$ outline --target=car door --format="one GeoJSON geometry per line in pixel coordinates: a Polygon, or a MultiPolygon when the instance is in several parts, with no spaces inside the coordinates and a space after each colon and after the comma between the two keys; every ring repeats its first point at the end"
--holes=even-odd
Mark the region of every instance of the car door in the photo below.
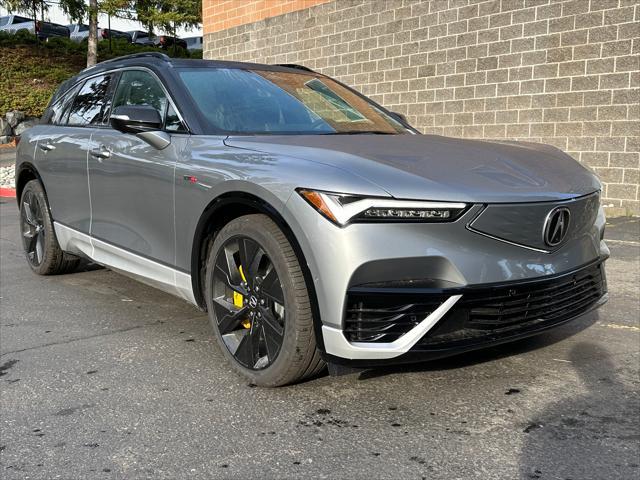
{"type": "MultiPolygon", "coordinates": [[[[107,248],[116,247],[122,250],[118,253],[130,262],[138,262],[131,253],[164,265],[173,266],[175,262],[174,199],[174,172],[178,153],[184,142],[174,141],[165,148],[159,149],[151,145],[137,135],[121,132],[107,126],[96,130],[93,139],[93,147],[89,153],[89,182],[91,195],[92,215],[91,235],[93,239],[109,244],[107,248]]],[[[169,100],[166,91],[155,74],[147,70],[134,68],[122,71],[113,99],[113,109],[125,105],[150,105],[157,109],[164,119],[169,107],[169,100]]],[[[176,129],[176,125],[166,125],[167,130],[176,129]]],[[[147,269],[142,275],[151,275],[147,269]]],[[[126,265],[130,270],[134,265],[126,265]]]]}
{"type": "Polygon", "coordinates": [[[112,76],[111,74],[102,74],[88,79],[73,87],[53,105],[47,115],[50,126],[38,141],[38,170],[43,180],[54,221],[68,227],[86,234],[90,234],[90,222],[91,216],[87,164],[87,155],[90,145],[92,133],[96,125],[102,123],[106,97],[112,76]]]}

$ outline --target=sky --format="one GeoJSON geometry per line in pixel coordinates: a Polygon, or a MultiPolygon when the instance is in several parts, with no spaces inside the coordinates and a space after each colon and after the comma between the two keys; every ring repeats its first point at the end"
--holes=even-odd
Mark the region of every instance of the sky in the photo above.
{"type": "MultiPolygon", "coordinates": [[[[134,30],[143,29],[138,22],[111,17],[111,28],[115,30],[129,31],[134,30]]],[[[48,12],[45,15],[45,20],[65,25],[71,23],[58,6],[51,5],[48,12]]],[[[192,30],[178,29],[177,34],[178,37],[185,37],[198,36],[202,35],[202,28],[195,28],[192,30]]],[[[107,15],[99,14],[98,25],[101,28],[107,28],[107,24],[108,20],[107,15]]],[[[6,9],[0,7],[0,16],[8,15],[9,14],[6,9]]]]}

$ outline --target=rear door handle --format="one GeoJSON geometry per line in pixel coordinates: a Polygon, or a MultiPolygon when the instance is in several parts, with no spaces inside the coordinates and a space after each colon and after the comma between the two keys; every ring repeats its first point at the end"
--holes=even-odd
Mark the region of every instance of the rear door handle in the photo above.
{"type": "Polygon", "coordinates": [[[105,159],[110,157],[111,153],[109,150],[105,149],[100,149],[96,150],[91,150],[90,153],[92,157],[98,158],[105,159]]]}
{"type": "Polygon", "coordinates": [[[51,151],[56,149],[55,145],[48,143],[41,143],[40,142],[39,147],[42,151],[46,152],[51,151]]]}

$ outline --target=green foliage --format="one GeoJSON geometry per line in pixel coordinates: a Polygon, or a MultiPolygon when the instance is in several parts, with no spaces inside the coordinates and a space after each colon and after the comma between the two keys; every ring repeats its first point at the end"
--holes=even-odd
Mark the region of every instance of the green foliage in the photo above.
{"type": "Polygon", "coordinates": [[[36,45],[37,41],[36,36],[32,34],[26,29],[20,29],[13,35],[4,32],[0,32],[0,45],[28,44],[36,45]]]}
{"type": "MultiPolygon", "coordinates": [[[[51,96],[59,84],[81,71],[86,65],[86,42],[74,42],[65,38],[52,38],[38,46],[34,35],[28,33],[12,35],[0,32],[0,107],[0,116],[11,110],[19,110],[33,116],[40,116],[44,111],[51,96]]],[[[175,56],[172,48],[163,51],[155,47],[131,44],[124,39],[112,39],[112,52],[109,52],[109,41],[99,41],[98,46],[98,56],[100,61],[120,56],[149,51],[161,51],[169,55],[184,58],[202,58],[202,51],[190,52],[179,47],[175,56]]]]}
{"type": "Polygon", "coordinates": [[[3,73],[0,77],[0,115],[4,115],[7,111],[14,110],[24,111],[27,115],[40,116],[43,112],[53,92],[59,84],[82,69],[85,61],[81,55],[63,57],[52,49],[46,48],[38,48],[30,45],[9,47],[4,45],[0,50],[0,63],[3,73]]]}
{"type": "Polygon", "coordinates": [[[79,56],[86,55],[86,49],[87,47],[85,42],[81,43],[72,41],[66,38],[58,37],[47,39],[44,44],[44,48],[61,55],[69,56],[70,55],[75,55],[79,56]]]}
{"type": "Polygon", "coordinates": [[[192,27],[196,26],[201,22],[202,4],[201,0],[133,0],[133,4],[137,15],[137,19],[151,30],[153,26],[158,26],[167,32],[173,32],[180,27],[192,27]]]}
{"type": "Polygon", "coordinates": [[[0,0],[0,6],[7,10],[9,12],[18,12],[33,19],[35,13],[37,18],[48,10],[49,6],[45,0],[0,0]]]}
{"type": "Polygon", "coordinates": [[[87,5],[84,0],[59,0],[59,5],[60,7],[67,17],[69,17],[72,22],[82,22],[87,14],[87,5]]]}

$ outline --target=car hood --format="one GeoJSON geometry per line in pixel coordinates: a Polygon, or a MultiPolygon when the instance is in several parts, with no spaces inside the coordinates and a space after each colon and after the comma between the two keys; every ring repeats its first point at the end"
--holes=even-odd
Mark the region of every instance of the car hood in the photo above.
{"type": "MultiPolygon", "coordinates": [[[[498,142],[453,138],[431,135],[291,135],[287,136],[237,136],[226,138],[225,143],[230,146],[279,155],[293,156],[302,159],[330,165],[367,179],[397,198],[420,199],[482,203],[495,202],[517,202],[561,200],[589,194],[602,188],[597,177],[569,156],[554,147],[540,144],[504,141],[498,142]]],[[[300,186],[313,188],[313,178],[300,180],[300,186]]]]}

